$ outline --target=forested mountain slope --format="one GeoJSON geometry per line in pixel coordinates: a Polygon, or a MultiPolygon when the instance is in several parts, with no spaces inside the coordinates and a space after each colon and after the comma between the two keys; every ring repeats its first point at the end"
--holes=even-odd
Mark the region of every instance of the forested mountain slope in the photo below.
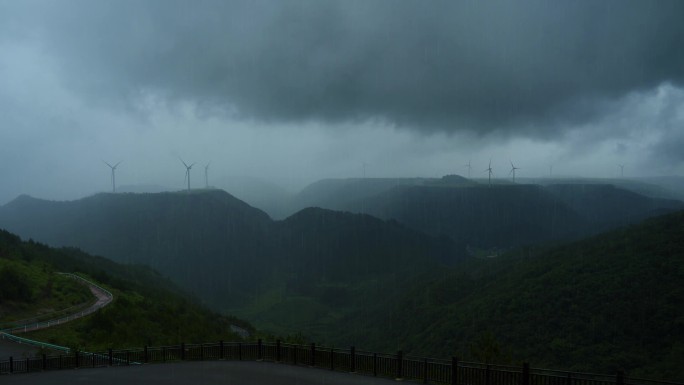
{"type": "Polygon", "coordinates": [[[151,269],[140,266],[123,266],[103,258],[89,255],[75,249],[56,249],[34,242],[24,242],[13,234],[0,230],[0,275],[4,278],[0,283],[0,317],[9,327],[12,320],[24,320],[53,315],[60,310],[86,301],[92,296],[86,287],[56,272],[69,272],[83,276],[109,289],[114,295],[114,302],[91,315],[63,325],[22,335],[30,338],[65,346],[91,349],[122,348],[134,346],[172,344],[183,342],[199,342],[223,339],[234,340],[241,338],[231,330],[231,325],[237,325],[254,332],[253,327],[248,323],[232,317],[223,316],[197,304],[197,300],[151,269]]]}
{"type": "Polygon", "coordinates": [[[121,262],[149,265],[219,309],[234,308],[294,279],[318,282],[333,279],[348,282],[370,274],[415,271],[440,263],[452,263],[465,257],[465,251],[448,239],[429,236],[391,221],[385,221],[366,215],[333,212],[320,209],[307,209],[284,221],[274,222],[265,213],[238,200],[222,190],[206,190],[189,193],[131,194],[101,194],[72,202],[48,202],[22,196],[0,209],[0,225],[27,237],[58,246],[71,245],[121,262]]]}
{"type": "Polygon", "coordinates": [[[342,321],[350,324],[348,340],[365,339],[371,348],[384,350],[398,348],[414,353],[441,357],[455,355],[467,359],[501,362],[529,361],[535,366],[580,371],[612,372],[624,368],[630,375],[652,378],[684,379],[684,286],[684,212],[680,212],[648,220],[643,223],[563,246],[544,248],[525,248],[498,258],[481,259],[413,281],[412,286],[397,303],[386,302],[342,321]]]}

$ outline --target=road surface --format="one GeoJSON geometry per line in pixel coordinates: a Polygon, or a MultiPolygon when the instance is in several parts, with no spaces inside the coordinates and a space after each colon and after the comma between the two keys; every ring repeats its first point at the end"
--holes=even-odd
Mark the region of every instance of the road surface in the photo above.
{"type": "Polygon", "coordinates": [[[376,378],[363,375],[338,372],[322,369],[263,362],[225,361],[207,361],[203,362],[189,362],[140,365],[125,367],[117,367],[63,370],[24,374],[2,375],[0,381],[3,385],[35,385],[89,384],[108,385],[160,384],[171,385],[200,384],[207,385],[219,384],[224,385],[388,385],[397,383],[394,379],[376,378]]]}
{"type": "Polygon", "coordinates": [[[65,274],[74,278],[87,285],[96,300],[94,304],[87,308],[61,318],[19,326],[11,329],[6,329],[0,332],[0,360],[4,360],[11,356],[17,357],[32,356],[38,349],[33,346],[25,344],[17,343],[1,338],[2,332],[15,335],[27,332],[43,329],[60,325],[91,314],[112,302],[114,296],[108,291],[98,286],[91,282],[72,274],[65,274]]]}
{"type": "Polygon", "coordinates": [[[21,344],[0,338],[0,361],[8,359],[11,356],[17,358],[33,357],[37,353],[41,350],[38,347],[34,347],[29,345],[21,344]]]}

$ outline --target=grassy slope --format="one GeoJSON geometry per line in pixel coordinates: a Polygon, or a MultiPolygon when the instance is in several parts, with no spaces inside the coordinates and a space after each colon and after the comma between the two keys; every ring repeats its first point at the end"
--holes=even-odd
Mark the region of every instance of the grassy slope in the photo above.
{"type": "Polygon", "coordinates": [[[15,282],[10,283],[13,287],[22,286],[26,289],[26,294],[18,298],[14,296],[1,296],[0,307],[0,329],[37,321],[60,317],[64,314],[63,310],[69,309],[73,310],[86,307],[94,301],[89,289],[74,280],[61,275],[55,274],[49,266],[39,261],[27,261],[19,259],[0,258],[0,274],[11,274],[21,282],[18,286],[15,282]]]}
{"type": "MultiPolygon", "coordinates": [[[[26,309],[35,308],[40,296],[36,290],[42,290],[45,281],[61,279],[52,271],[74,272],[90,278],[113,292],[115,300],[112,304],[90,316],[55,328],[29,333],[27,337],[57,344],[91,350],[137,346],[220,340],[236,340],[240,338],[229,329],[232,323],[253,331],[252,327],[246,322],[230,317],[221,316],[199,305],[195,299],[183,293],[171,283],[148,268],[118,265],[103,258],[90,256],[75,249],[56,249],[32,242],[24,242],[7,232],[0,231],[0,262],[20,266],[20,273],[34,289],[34,296],[23,301],[15,301],[13,306],[26,309]]],[[[58,291],[65,291],[64,298],[79,298],[77,302],[84,299],[76,296],[83,291],[84,286],[72,286],[68,280],[58,291]]],[[[53,307],[64,306],[54,302],[53,307]]],[[[12,314],[6,314],[7,318],[14,318],[12,314]]]]}

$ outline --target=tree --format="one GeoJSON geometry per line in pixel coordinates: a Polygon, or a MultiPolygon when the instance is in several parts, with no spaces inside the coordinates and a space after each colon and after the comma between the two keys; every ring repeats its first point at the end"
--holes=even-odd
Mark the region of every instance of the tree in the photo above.
{"type": "Polygon", "coordinates": [[[32,300],[32,293],[28,283],[28,278],[11,266],[5,266],[0,269],[0,300],[7,301],[21,301],[26,302],[32,300]]]}

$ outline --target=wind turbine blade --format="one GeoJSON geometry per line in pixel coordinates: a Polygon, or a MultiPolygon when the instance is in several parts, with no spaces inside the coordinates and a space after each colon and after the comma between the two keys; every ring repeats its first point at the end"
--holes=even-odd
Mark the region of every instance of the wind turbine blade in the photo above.
{"type": "Polygon", "coordinates": [[[115,164],[113,168],[119,167],[117,166],[123,162],[121,161],[119,161],[119,162],[115,164]]]}
{"type": "Polygon", "coordinates": [[[183,160],[183,159],[179,157],[179,158],[185,167],[187,168],[188,166],[183,160]]]}
{"type": "Polygon", "coordinates": [[[107,162],[103,160],[102,161],[111,168],[113,168],[116,166],[113,166],[107,162]]]}

